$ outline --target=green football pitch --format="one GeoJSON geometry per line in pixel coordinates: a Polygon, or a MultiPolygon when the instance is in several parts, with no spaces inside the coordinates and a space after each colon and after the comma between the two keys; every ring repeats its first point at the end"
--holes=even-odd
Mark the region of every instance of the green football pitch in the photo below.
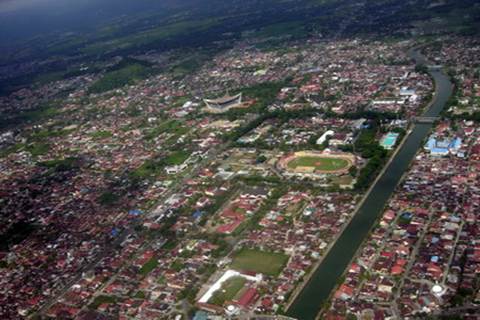
{"type": "Polygon", "coordinates": [[[231,267],[237,270],[252,271],[272,276],[277,276],[283,269],[288,260],[288,256],[282,253],[278,253],[262,251],[254,249],[242,249],[234,255],[231,267]]]}
{"type": "Polygon", "coordinates": [[[294,159],[288,163],[288,167],[292,169],[299,167],[315,167],[316,170],[325,171],[335,171],[343,169],[349,166],[350,162],[347,160],[339,158],[332,158],[309,156],[299,157],[294,159]]]}

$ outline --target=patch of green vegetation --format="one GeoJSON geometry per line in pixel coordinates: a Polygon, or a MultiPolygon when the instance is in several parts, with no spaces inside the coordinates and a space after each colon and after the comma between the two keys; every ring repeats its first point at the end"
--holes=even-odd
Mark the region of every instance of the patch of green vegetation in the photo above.
{"type": "Polygon", "coordinates": [[[96,309],[101,305],[105,303],[112,304],[116,303],[117,302],[117,298],[115,296],[111,296],[102,295],[98,296],[94,299],[94,300],[89,306],[90,309],[96,309]]]}
{"type": "Polygon", "coordinates": [[[160,160],[150,159],[145,161],[142,165],[134,170],[129,174],[130,178],[135,179],[133,180],[140,179],[145,179],[154,177],[158,175],[163,172],[163,170],[164,166],[162,161],[160,160]]]}
{"type": "Polygon", "coordinates": [[[104,76],[92,84],[88,90],[91,93],[100,93],[114,89],[133,84],[136,82],[145,78],[151,74],[150,68],[142,64],[138,63],[130,63],[118,69],[107,72],[104,76]]]}
{"type": "Polygon", "coordinates": [[[173,105],[175,107],[179,107],[183,105],[187,102],[190,101],[190,97],[188,96],[182,96],[175,99],[173,105]]]}
{"type": "Polygon", "coordinates": [[[397,224],[402,225],[409,225],[412,219],[412,218],[406,215],[400,215],[398,219],[397,224]]]}
{"type": "Polygon", "coordinates": [[[130,178],[135,180],[142,179],[153,178],[163,173],[165,166],[177,165],[182,163],[189,157],[190,153],[184,150],[181,150],[170,153],[167,157],[158,159],[149,159],[144,162],[141,166],[129,173],[130,178]]]}
{"type": "Polygon", "coordinates": [[[255,103],[253,107],[259,111],[265,111],[266,107],[272,103],[273,103],[276,98],[278,93],[279,93],[280,89],[286,85],[286,83],[282,81],[278,82],[268,82],[260,83],[250,87],[244,88],[240,90],[245,97],[256,99],[255,103]]]}
{"type": "Polygon", "coordinates": [[[336,171],[345,168],[350,164],[347,160],[339,158],[329,158],[321,157],[305,156],[294,159],[288,163],[288,167],[294,169],[298,167],[315,167],[316,170],[329,171],[336,171]]]}
{"type": "Polygon", "coordinates": [[[143,265],[140,270],[140,274],[142,275],[146,275],[152,271],[152,270],[158,266],[158,261],[156,257],[153,257],[143,265]]]}
{"type": "Polygon", "coordinates": [[[111,131],[103,130],[104,131],[100,130],[102,131],[97,131],[90,134],[91,137],[99,140],[112,137],[113,135],[111,131]]]}
{"type": "Polygon", "coordinates": [[[39,140],[51,138],[56,137],[62,137],[67,135],[74,131],[73,129],[71,130],[67,130],[63,129],[59,130],[54,130],[44,129],[46,130],[42,130],[32,133],[30,137],[32,139],[39,140]]]}
{"type": "Polygon", "coordinates": [[[25,147],[25,144],[21,143],[15,143],[17,144],[8,147],[4,149],[0,150],[0,158],[2,158],[6,157],[11,154],[15,153],[21,150],[25,147]]]}
{"type": "Polygon", "coordinates": [[[182,270],[184,266],[184,264],[180,261],[179,260],[175,260],[171,265],[170,267],[174,270],[178,272],[182,270]]]}
{"type": "Polygon", "coordinates": [[[44,73],[37,76],[33,78],[33,83],[41,84],[45,84],[51,82],[61,80],[63,79],[66,72],[64,71],[54,71],[52,72],[44,73]]]}
{"type": "Polygon", "coordinates": [[[25,148],[26,151],[30,152],[33,157],[35,157],[47,154],[48,153],[50,149],[50,145],[46,143],[34,143],[27,145],[25,148]]]}
{"type": "Polygon", "coordinates": [[[175,239],[168,239],[168,241],[164,244],[162,248],[165,250],[171,250],[175,248],[178,244],[178,241],[175,239]]]}
{"type": "Polygon", "coordinates": [[[49,168],[55,171],[68,171],[77,167],[78,165],[78,159],[74,157],[67,157],[69,158],[60,159],[56,159],[40,162],[38,164],[45,167],[49,168]]]}
{"type": "Polygon", "coordinates": [[[244,286],[246,282],[245,278],[239,276],[237,277],[233,277],[229,279],[223,283],[221,288],[213,293],[211,298],[209,299],[208,303],[221,306],[227,301],[233,300],[237,294],[244,286]]]}
{"type": "Polygon", "coordinates": [[[244,248],[239,251],[235,253],[231,266],[234,269],[241,270],[258,272],[267,275],[274,276],[278,276],[283,269],[287,262],[289,258],[288,256],[282,253],[269,252],[253,249],[244,248]]]}
{"type": "Polygon", "coordinates": [[[21,117],[22,118],[28,121],[36,121],[45,119],[50,118],[58,114],[59,112],[57,108],[53,106],[46,106],[48,107],[41,108],[24,113],[21,117]]]}
{"type": "Polygon", "coordinates": [[[171,70],[172,73],[175,78],[181,78],[187,75],[192,73],[201,67],[202,63],[205,58],[202,58],[198,56],[194,56],[180,62],[172,67],[171,70]]]}
{"type": "Polygon", "coordinates": [[[270,37],[283,36],[288,35],[293,36],[298,39],[300,37],[308,35],[305,25],[303,21],[291,21],[289,22],[284,22],[272,24],[259,30],[259,32],[255,35],[263,38],[270,37]]]}
{"type": "Polygon", "coordinates": [[[175,120],[169,120],[162,123],[158,126],[152,129],[150,129],[146,130],[145,135],[145,139],[150,140],[154,139],[155,138],[161,134],[167,132],[172,133],[176,135],[182,135],[188,132],[190,130],[189,129],[185,127],[181,121],[175,120]]]}
{"type": "Polygon", "coordinates": [[[17,244],[21,242],[25,239],[29,237],[30,234],[36,230],[37,226],[31,223],[24,221],[17,221],[7,229],[0,233],[0,250],[5,251],[9,251],[9,246],[17,244]]]}
{"type": "Polygon", "coordinates": [[[367,188],[381,169],[387,160],[388,152],[382,147],[381,147],[376,139],[377,126],[374,126],[367,130],[363,130],[355,143],[355,150],[361,153],[362,157],[369,159],[368,164],[361,169],[354,188],[361,189],[367,188]]]}
{"type": "Polygon", "coordinates": [[[120,198],[120,196],[110,191],[105,191],[107,192],[103,192],[98,199],[98,202],[102,205],[107,206],[111,206],[118,202],[118,201],[120,198]]]}
{"type": "Polygon", "coordinates": [[[44,105],[34,110],[22,112],[18,114],[11,118],[0,119],[0,128],[4,128],[16,126],[20,125],[24,123],[29,123],[47,119],[51,118],[60,113],[58,112],[57,105],[47,104],[49,105],[44,105]]]}
{"type": "Polygon", "coordinates": [[[140,290],[140,291],[137,292],[134,296],[134,298],[141,299],[145,299],[146,295],[145,297],[145,292],[140,290]]]}
{"type": "Polygon", "coordinates": [[[184,35],[195,32],[206,30],[219,24],[221,22],[210,18],[208,19],[193,20],[187,19],[187,20],[160,26],[147,31],[123,37],[117,37],[109,41],[101,41],[95,42],[84,47],[82,51],[87,54],[101,54],[110,50],[127,49],[136,47],[149,46],[172,37],[184,35]]]}
{"type": "Polygon", "coordinates": [[[165,160],[166,165],[178,165],[182,164],[185,160],[187,160],[190,155],[190,153],[186,151],[182,150],[178,150],[180,151],[176,151],[170,154],[165,160]]]}

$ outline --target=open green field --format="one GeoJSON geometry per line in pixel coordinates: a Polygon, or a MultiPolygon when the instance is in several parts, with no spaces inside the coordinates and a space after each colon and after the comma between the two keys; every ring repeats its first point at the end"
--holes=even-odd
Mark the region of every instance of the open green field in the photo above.
{"type": "Polygon", "coordinates": [[[99,93],[122,87],[128,84],[129,85],[133,84],[137,81],[146,78],[150,73],[150,68],[138,63],[130,63],[120,68],[120,69],[107,72],[103,77],[93,83],[89,88],[89,92],[94,93],[99,93]]]}
{"type": "Polygon", "coordinates": [[[231,301],[244,286],[246,282],[245,278],[239,276],[237,277],[233,277],[229,279],[224,283],[223,283],[221,288],[213,293],[212,297],[208,300],[209,303],[221,306],[227,301],[231,301]]]}
{"type": "Polygon", "coordinates": [[[146,275],[152,271],[158,265],[158,261],[156,257],[152,257],[151,259],[144,264],[140,270],[140,274],[145,275],[146,275]]]}
{"type": "MultiPolygon", "coordinates": [[[[189,20],[182,21],[156,27],[149,30],[125,36],[111,36],[111,40],[107,41],[93,41],[81,49],[82,52],[88,54],[100,54],[107,51],[112,51],[120,48],[124,49],[151,45],[155,43],[168,38],[184,36],[193,32],[206,31],[211,28],[221,25],[221,20],[214,18],[209,18],[205,19],[200,19],[195,21],[189,20]]],[[[103,31],[108,33],[112,31],[107,30],[103,31]]]]}
{"type": "Polygon", "coordinates": [[[169,165],[178,165],[182,164],[185,160],[187,160],[190,155],[190,153],[186,151],[182,150],[181,150],[171,153],[165,160],[166,164],[169,165]]]}
{"type": "Polygon", "coordinates": [[[158,158],[148,159],[140,166],[129,173],[129,176],[134,179],[144,179],[151,178],[155,177],[164,172],[165,166],[178,165],[182,164],[190,155],[190,153],[183,150],[175,151],[164,158],[158,158]]]}
{"type": "Polygon", "coordinates": [[[347,168],[350,164],[350,162],[344,159],[338,158],[330,158],[310,156],[306,156],[300,157],[294,159],[288,163],[288,167],[292,169],[299,167],[315,167],[316,170],[325,171],[335,171],[347,168]]]}
{"type": "Polygon", "coordinates": [[[277,276],[283,269],[289,258],[287,255],[280,253],[267,252],[254,249],[243,249],[236,253],[233,259],[231,267],[238,270],[253,271],[272,276],[277,276]]]}
{"type": "Polygon", "coordinates": [[[150,140],[151,140],[166,132],[171,133],[172,133],[176,136],[179,136],[184,134],[188,132],[189,130],[188,128],[183,125],[181,121],[175,120],[168,120],[164,122],[153,128],[151,128],[145,131],[145,139],[150,140]]]}

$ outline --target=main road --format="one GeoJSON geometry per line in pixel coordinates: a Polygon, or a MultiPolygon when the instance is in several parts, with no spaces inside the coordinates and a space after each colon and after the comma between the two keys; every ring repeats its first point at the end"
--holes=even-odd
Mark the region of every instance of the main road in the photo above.
{"type": "MultiPolygon", "coordinates": [[[[308,282],[287,311],[288,316],[303,320],[315,319],[321,309],[322,305],[326,302],[330,295],[379,216],[383,211],[386,204],[421,145],[431,129],[432,124],[424,123],[414,124],[411,132],[375,183],[354,216],[325,257],[308,282]]],[[[435,117],[439,115],[452,93],[452,84],[447,76],[437,68],[428,70],[435,83],[435,93],[431,104],[423,116],[428,117],[435,117]]],[[[411,49],[408,54],[419,64],[426,64],[426,58],[416,49],[411,49]]]]}

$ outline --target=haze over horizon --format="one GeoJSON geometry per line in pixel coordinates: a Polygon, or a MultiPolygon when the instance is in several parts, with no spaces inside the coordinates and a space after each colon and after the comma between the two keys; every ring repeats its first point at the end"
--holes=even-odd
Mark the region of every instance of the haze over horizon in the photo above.
{"type": "Polygon", "coordinates": [[[0,0],[0,40],[6,45],[54,32],[59,33],[70,32],[93,31],[97,27],[107,23],[113,19],[118,18],[124,15],[135,16],[146,12],[153,13],[158,10],[160,14],[171,2],[144,0],[128,1],[130,0],[78,0],[74,1],[62,0],[0,0]]]}

